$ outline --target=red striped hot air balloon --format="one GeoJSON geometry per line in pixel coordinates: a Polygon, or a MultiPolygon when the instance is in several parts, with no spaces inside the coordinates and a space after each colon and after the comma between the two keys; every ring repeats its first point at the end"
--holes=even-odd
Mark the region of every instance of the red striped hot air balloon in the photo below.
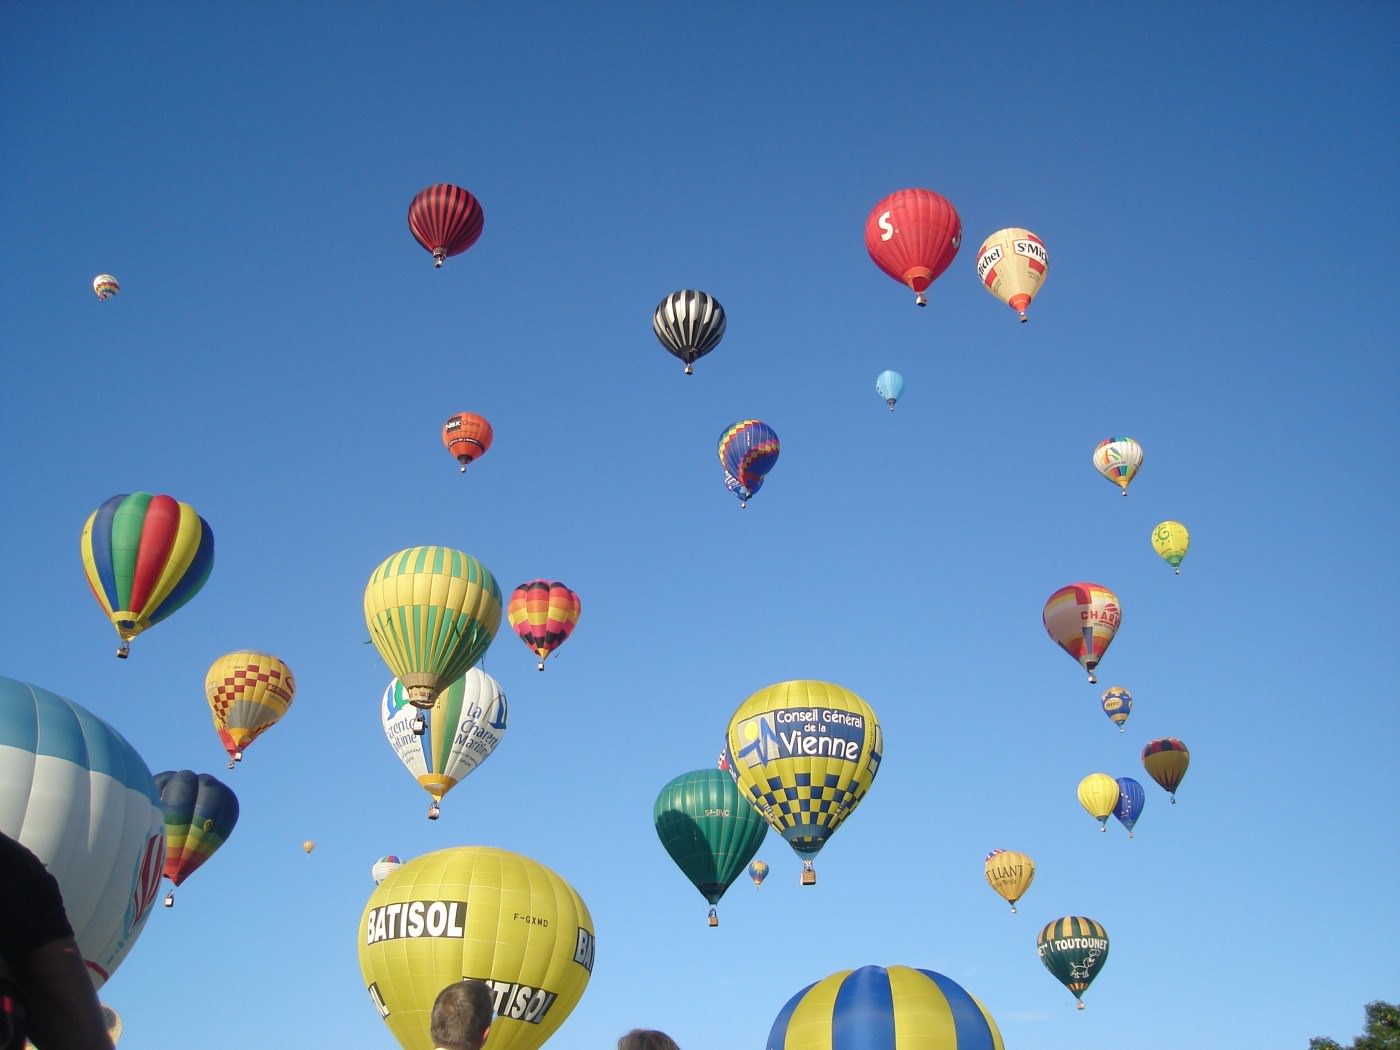
{"type": "Polygon", "coordinates": [[[413,198],[408,213],[408,223],[413,236],[435,258],[435,267],[441,267],[446,257],[460,254],[470,248],[481,235],[484,224],[484,214],[479,202],[469,191],[457,186],[443,183],[427,187],[413,198]]]}
{"type": "Polygon", "coordinates": [[[531,650],[539,656],[538,670],[543,670],[547,656],[561,645],[569,636],[577,622],[581,609],[579,596],[561,582],[538,579],[521,585],[515,589],[508,604],[507,617],[509,624],[531,650]]]}
{"type": "Polygon", "coordinates": [[[928,189],[911,188],[896,191],[876,204],[867,218],[865,229],[866,247],[872,259],[887,275],[915,290],[917,306],[927,305],[925,290],[951,264],[961,245],[962,227],[957,211],[947,199],[928,189]]]}

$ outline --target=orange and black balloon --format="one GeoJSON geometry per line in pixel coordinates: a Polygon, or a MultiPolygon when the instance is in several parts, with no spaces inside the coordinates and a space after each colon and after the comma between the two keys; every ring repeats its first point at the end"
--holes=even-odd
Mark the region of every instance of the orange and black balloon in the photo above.
{"type": "Polygon", "coordinates": [[[470,463],[481,456],[490,448],[493,438],[493,431],[490,423],[482,416],[468,412],[454,414],[448,418],[442,428],[442,440],[444,445],[460,464],[460,471],[464,473],[470,463]]]}

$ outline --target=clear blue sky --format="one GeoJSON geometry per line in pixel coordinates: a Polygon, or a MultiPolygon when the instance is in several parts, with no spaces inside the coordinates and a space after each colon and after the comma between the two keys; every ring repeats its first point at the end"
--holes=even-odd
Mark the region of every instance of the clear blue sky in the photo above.
{"type": "Polygon", "coordinates": [[[152,920],[103,997],[123,1014],[132,1047],[393,1047],[362,986],[354,944],[375,858],[478,843],[519,851],[559,871],[590,905],[599,938],[593,981],[551,1047],[598,1050],[634,1024],[668,1029],[686,1050],[756,1047],[791,994],[839,968],[900,963],[942,971],[984,1000],[1011,1048],[1279,1050],[1360,1032],[1365,1001],[1400,998],[1396,755],[1397,312],[1388,264],[1399,234],[1400,9],[1385,3],[1124,9],[1109,5],[609,5],[206,5],[6,4],[0,15],[0,421],[5,429],[0,546],[8,605],[0,671],[82,702],[124,732],[152,767],[215,772],[238,791],[243,817],[228,844],[152,920]],[[421,542],[471,551],[509,587],[536,576],[563,579],[583,597],[581,624],[545,674],[507,632],[484,660],[511,698],[511,727],[496,754],[447,798],[440,822],[382,737],[375,705],[390,676],[366,638],[361,590],[381,558],[421,542]],[[730,713],[757,688],[809,676],[854,688],[881,717],[888,749],[874,789],[818,858],[819,885],[799,887],[797,858],[770,833],[766,885],[735,884],[709,930],[703,900],[664,854],[650,823],[655,793],[676,774],[713,764],[730,713]],[[204,592],[115,661],[114,636],[83,582],[77,540],[85,516],[110,495],[141,488],[191,501],[215,529],[218,559],[204,592]],[[861,229],[874,202],[905,185],[936,189],[960,209],[965,245],[923,310],[868,260],[861,229]],[[228,774],[201,689],[210,661],[239,647],[279,653],[299,678],[293,710],[228,774]],[[1043,633],[1040,606],[1056,587],[1085,578],[1117,590],[1125,616],[1100,678],[1132,689],[1138,705],[1121,736],[1099,710],[1099,693],[1043,633]],[[1011,224],[1032,228],[1048,245],[1052,271],[1026,325],[977,286],[973,262],[982,236],[1011,224]],[[486,209],[480,243],[436,272],[405,226],[412,194],[438,180],[470,187],[486,209]],[[1109,930],[1112,956],[1081,1012],[1036,958],[1035,933],[1060,914],[1092,915],[1109,930]],[[688,379],[649,331],[656,301],[684,286],[710,290],[728,310],[728,335],[688,379]],[[725,491],[713,444],[722,426],[749,415],[767,420],[784,441],[779,465],[745,512],[725,491]],[[1074,786],[1092,770],[1142,779],[1149,798],[1134,841],[1081,811],[1074,786]],[[1016,916],[982,881],[982,857],[998,845],[1032,854],[1039,874],[1016,916]],[[437,440],[443,418],[463,409],[490,417],[497,443],[463,478],[437,440]],[[1186,740],[1193,762],[1174,808],[1138,764],[1143,742],[1165,734],[1186,740]],[[1092,470],[1090,450],[1115,432],[1139,438],[1147,460],[1127,500],[1092,470]],[[1187,522],[1194,546],[1176,578],[1147,542],[1161,518],[1187,522]],[[909,383],[893,416],[872,390],[885,367],[909,383]],[[88,286],[96,272],[117,274],[122,294],[99,306],[88,286]]]}

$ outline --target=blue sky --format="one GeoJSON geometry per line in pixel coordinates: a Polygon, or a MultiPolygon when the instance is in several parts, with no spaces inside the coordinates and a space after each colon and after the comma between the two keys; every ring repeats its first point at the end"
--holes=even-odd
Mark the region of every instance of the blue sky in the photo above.
{"type": "Polygon", "coordinates": [[[548,864],[578,888],[597,924],[597,967],[581,1003],[549,1045],[586,1050],[638,1024],[668,1029],[687,1050],[758,1046],[791,994],[837,969],[899,963],[945,972],[986,1003],[1010,1047],[1269,1050],[1358,1033],[1365,1001],[1400,996],[1396,900],[1396,630],[1396,318],[1384,265],[1396,237],[1400,14],[1392,4],[1274,5],[1267,10],[771,5],[425,6],[5,6],[0,18],[0,317],[7,379],[0,393],[6,447],[0,541],[11,611],[0,647],[0,673],[48,687],[103,715],[159,769],[226,773],[201,688],[208,663],[233,648],[270,649],[298,674],[294,708],[227,778],[243,805],[234,837],[157,915],[105,991],[134,1045],[393,1047],[359,979],[354,939],[375,858],[463,844],[499,845],[548,864]],[[564,579],[584,601],[579,627],[545,674],[507,632],[484,659],[511,698],[511,727],[496,754],[447,798],[440,822],[382,737],[375,705],[390,675],[366,639],[360,595],[380,559],[420,542],[450,544],[478,556],[507,587],[538,576],[564,579]],[[819,885],[799,887],[797,858],[770,833],[763,889],[737,882],[720,905],[721,927],[655,839],[650,805],[667,780],[713,762],[730,714],[752,691],[792,677],[834,680],[865,696],[882,720],[888,751],[872,792],[818,858],[819,885]],[[136,641],[126,664],[83,581],[76,543],[85,516],[110,495],[141,488],[192,502],[218,537],[213,576],[187,608],[136,641]],[[874,202],[905,185],[936,189],[960,210],[965,244],[922,311],[867,258],[861,229],[874,202]],[[1040,606],[1059,585],[1085,578],[1114,588],[1125,615],[1099,677],[1132,689],[1137,707],[1121,736],[1098,709],[1099,693],[1043,633],[1040,606]],[[1052,270],[1025,326],[976,284],[975,247],[993,229],[1026,225],[1048,245],[1052,270]],[[471,188],[487,215],[480,242],[436,272],[403,219],[413,193],[439,180],[471,188]],[[1111,934],[1111,958],[1079,1013],[1034,952],[1039,927],[1065,913],[1094,916],[1111,934]],[[686,378],[649,331],[653,306],[685,286],[718,296],[730,319],[725,341],[686,378]],[[742,513],[724,489],[713,442],[724,425],[750,415],[772,424],[784,449],[763,490],[742,513]],[[1099,832],[1074,798],[1080,777],[1099,770],[1144,781],[1149,799],[1135,839],[1099,832]],[[1038,877],[1014,917],[982,881],[982,856],[998,845],[1033,855],[1038,877]],[[492,419],[497,443],[463,478],[437,440],[443,418],[464,409],[492,419]],[[1142,743],[1167,734],[1187,741],[1193,761],[1176,806],[1140,770],[1142,743]],[[1093,445],[1115,432],[1140,439],[1147,460],[1127,500],[1091,469],[1093,445]],[[1175,578],[1147,541],[1165,517],[1191,527],[1193,550],[1175,578]],[[872,389],[886,367],[908,380],[893,416],[872,389]],[[88,287],[96,272],[117,274],[122,294],[99,306],[88,287]]]}

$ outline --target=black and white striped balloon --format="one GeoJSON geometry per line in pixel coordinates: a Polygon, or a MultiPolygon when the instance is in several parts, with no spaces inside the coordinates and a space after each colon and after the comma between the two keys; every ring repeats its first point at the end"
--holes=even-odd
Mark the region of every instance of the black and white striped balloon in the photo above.
{"type": "Polygon", "coordinates": [[[653,328],[657,337],[670,353],[685,362],[685,374],[693,374],[693,362],[713,350],[723,337],[726,327],[726,315],[719,301],[705,292],[696,290],[680,290],[669,295],[658,304],[653,314],[653,328]]]}

